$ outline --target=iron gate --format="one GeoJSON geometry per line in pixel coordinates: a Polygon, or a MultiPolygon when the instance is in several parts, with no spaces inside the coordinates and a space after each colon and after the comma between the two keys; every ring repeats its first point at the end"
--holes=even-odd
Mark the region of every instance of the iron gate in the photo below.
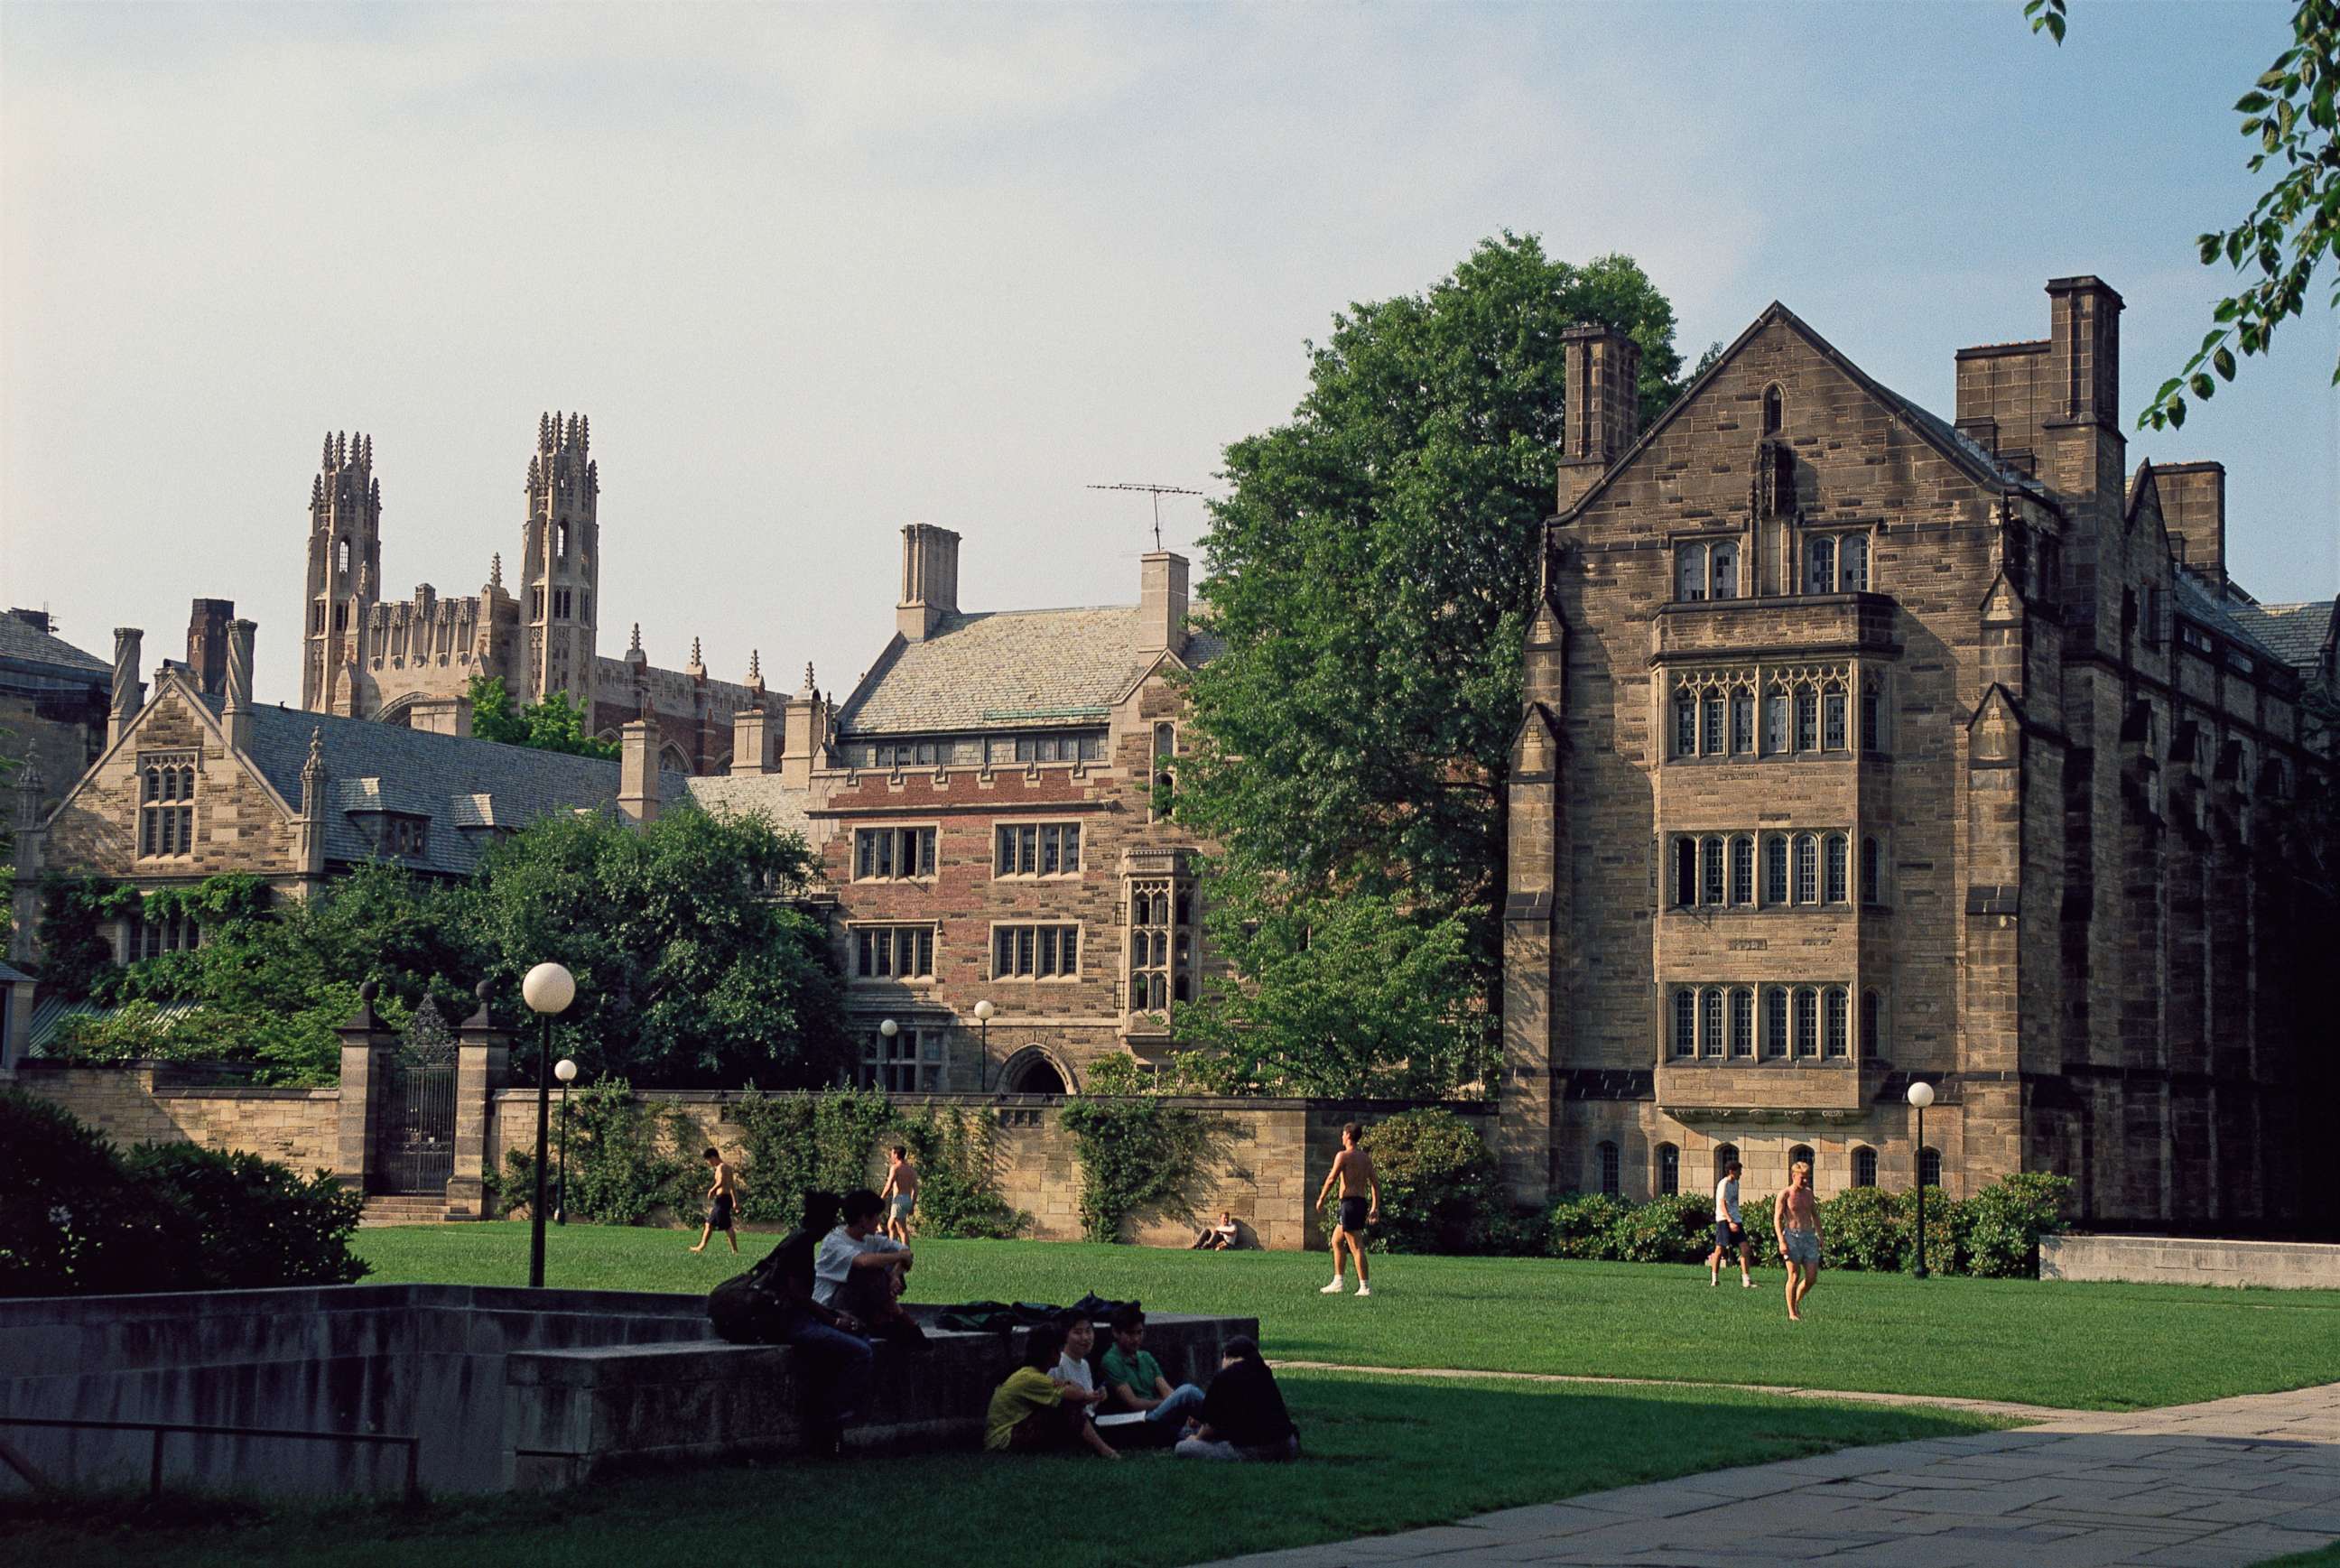
{"type": "Polygon", "coordinates": [[[431,999],[424,998],[399,1047],[389,1055],[381,1079],[375,1166],[378,1189],[388,1194],[442,1195],[452,1173],[457,1043],[431,999]]]}

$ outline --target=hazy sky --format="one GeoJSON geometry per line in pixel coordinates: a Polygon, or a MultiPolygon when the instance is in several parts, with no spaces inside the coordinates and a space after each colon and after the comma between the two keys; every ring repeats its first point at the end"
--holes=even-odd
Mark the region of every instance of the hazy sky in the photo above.
{"type": "MultiPolygon", "coordinates": [[[[1423,289],[1498,229],[1539,233],[1555,255],[1634,254],[1676,303],[1686,361],[1780,298],[1885,382],[1948,416],[1957,347],[2047,335],[2046,279],[2093,271],[2125,294],[2123,407],[2131,413],[2196,343],[2224,277],[2195,263],[2195,235],[2239,217],[2256,194],[2230,105],[2287,41],[2288,4],[2075,4],[2063,50],[2028,34],[2017,5],[1026,7],[42,7],[9,0],[0,26],[0,600],[53,609],[69,640],[105,658],[115,624],[147,628],[147,662],[181,651],[190,596],[228,597],[259,623],[259,694],[293,701],[309,484],[328,428],[371,432],[384,495],[384,590],[476,593],[492,550],[517,556],[524,471],[541,411],[587,412],[602,474],[602,651],[639,619],[654,661],[679,666],[696,633],[716,674],[739,678],[753,646],[777,687],[818,660],[824,687],[848,687],[889,634],[902,523],[927,520],[961,531],[966,608],[1135,601],[1149,514],[1143,498],[1088,492],[1098,481],[1211,486],[1225,443],[1285,417],[1304,385],[1304,345],[1345,302],[1423,289]]],[[[2277,349],[2174,434],[2132,433],[2130,456],[2226,461],[2235,571],[2264,600],[2331,596],[2340,583],[2340,402],[2330,384],[2336,330],[2321,286],[2277,349]]],[[[1203,531],[1199,501],[1165,505],[1173,549],[1203,531]]]]}

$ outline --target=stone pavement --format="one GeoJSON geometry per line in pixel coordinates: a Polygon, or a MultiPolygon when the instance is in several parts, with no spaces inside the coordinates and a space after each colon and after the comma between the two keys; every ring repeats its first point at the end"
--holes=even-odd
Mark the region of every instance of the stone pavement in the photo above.
{"type": "Polygon", "coordinates": [[[1936,1568],[2019,1563],[2029,1568],[2150,1564],[2220,1568],[2321,1547],[2340,1537],[2340,1384],[2137,1413],[2071,1413],[2033,1428],[1862,1448],[1583,1495],[1408,1533],[1244,1557],[1214,1568],[1391,1568],[1417,1562],[1444,1568],[1500,1564],[1658,1564],[1679,1568],[1821,1563],[1936,1568]]]}

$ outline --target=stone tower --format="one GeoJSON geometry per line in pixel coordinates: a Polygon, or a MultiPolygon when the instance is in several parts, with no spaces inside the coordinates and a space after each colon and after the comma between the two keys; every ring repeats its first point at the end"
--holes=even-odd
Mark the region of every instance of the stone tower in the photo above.
{"type": "Polygon", "coordinates": [[[379,596],[381,490],[372,472],[371,439],[361,432],[327,433],[320,471],[312,481],[302,707],[308,710],[356,716],[367,711],[360,690],[364,667],[362,645],[368,612],[379,596]]]}
{"type": "Polygon", "coordinates": [[[522,639],[515,700],[524,704],[564,690],[590,717],[595,693],[598,574],[598,467],[590,459],[589,421],[581,414],[548,413],[540,419],[538,447],[530,461],[527,477],[528,508],[523,537],[522,639]]]}

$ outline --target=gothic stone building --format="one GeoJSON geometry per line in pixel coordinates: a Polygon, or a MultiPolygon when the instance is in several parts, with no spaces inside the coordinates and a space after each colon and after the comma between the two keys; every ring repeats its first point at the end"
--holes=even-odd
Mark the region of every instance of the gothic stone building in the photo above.
{"type": "Polygon", "coordinates": [[[681,671],[652,668],[642,651],[639,626],[622,660],[599,652],[599,476],[585,415],[545,414],[527,468],[520,594],[506,590],[499,553],[478,596],[449,599],[422,583],[409,600],[382,599],[380,479],[373,473],[372,438],[362,434],[328,435],[311,497],[302,708],[460,734],[469,720],[457,703],[474,674],[501,677],[518,705],[565,690],[586,714],[588,731],[615,740],[618,726],[640,718],[657,726],[662,767],[684,773],[720,772],[727,763],[732,715],[750,700],[747,687],[709,679],[694,640],[690,663],[681,671]]]}
{"type": "Polygon", "coordinates": [[[85,769],[103,746],[106,727],[109,667],[104,660],[59,638],[49,615],[41,610],[14,609],[0,613],[0,754],[20,765],[19,786],[28,782],[44,806],[53,804],[64,789],[85,769]]]}
{"type": "Polygon", "coordinates": [[[1953,422],[1882,387],[1785,308],[1773,304],[1646,433],[1634,430],[1632,344],[1592,327],[1567,342],[1569,432],[1525,662],[1527,706],[1511,784],[1502,1148],[1512,1193],[1695,1191],[1734,1153],[1757,1193],[1777,1190],[1792,1158],[1814,1156],[1819,1189],[1935,1178],[1958,1196],[2017,1170],[2066,1174],[2094,1220],[2249,1227],[2297,1215],[2307,1037],[2290,986],[2305,967],[2272,868],[2285,853],[2287,799],[2305,768],[2302,683],[2332,679],[2332,605],[2260,606],[2226,576],[2223,470],[2214,462],[2128,467],[2117,393],[2119,295],[2090,276],[2051,282],[2048,338],[1961,351],[1953,422]],[[1919,1150],[1904,1094],[1914,1077],[1938,1089],[1919,1150]]]}

